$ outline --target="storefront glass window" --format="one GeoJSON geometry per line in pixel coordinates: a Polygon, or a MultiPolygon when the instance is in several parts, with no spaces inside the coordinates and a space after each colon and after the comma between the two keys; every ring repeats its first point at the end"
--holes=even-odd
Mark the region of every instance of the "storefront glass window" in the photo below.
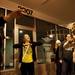
{"type": "MultiPolygon", "coordinates": [[[[6,38],[7,36],[6,43],[6,51],[5,58],[6,56],[5,63],[5,68],[12,68],[14,65],[14,52],[13,48],[14,38],[14,20],[11,20],[7,23],[6,28],[6,38]]],[[[8,10],[7,13],[8,14],[11,12],[8,10]]]]}
{"type": "MultiPolygon", "coordinates": [[[[2,55],[2,64],[0,66],[1,71],[2,70],[12,68],[14,67],[14,57],[13,59],[14,55],[13,46],[14,41],[13,43],[14,39],[14,20],[10,20],[6,25],[6,27],[4,31],[4,33],[0,30],[1,33],[5,35],[5,37],[6,37],[3,41],[2,49],[0,50],[2,55]],[[4,49],[4,47],[5,47],[5,48],[4,49]]],[[[0,9],[0,16],[4,15],[5,13],[5,9],[1,8],[0,9]]],[[[8,10],[7,13],[8,14],[11,12],[8,10]]]]}
{"type": "Polygon", "coordinates": [[[39,49],[37,51],[37,55],[39,63],[44,63],[52,61],[50,59],[50,55],[51,55],[53,51],[51,47],[51,43],[52,45],[51,41],[54,40],[50,38],[49,35],[49,34],[53,34],[53,37],[55,32],[53,33],[54,28],[55,28],[54,24],[41,20],[38,20],[37,18],[36,23],[36,31],[37,37],[37,41],[40,41],[44,44],[41,46],[36,48],[39,49]]]}

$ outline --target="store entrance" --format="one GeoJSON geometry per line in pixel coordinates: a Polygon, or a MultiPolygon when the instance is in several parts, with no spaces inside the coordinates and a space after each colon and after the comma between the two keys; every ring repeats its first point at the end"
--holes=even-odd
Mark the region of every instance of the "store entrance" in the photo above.
{"type": "Polygon", "coordinates": [[[20,43],[24,40],[23,39],[24,34],[28,34],[33,42],[34,37],[35,33],[34,35],[34,28],[29,27],[25,26],[18,25],[16,26],[17,32],[18,33],[14,33],[18,35],[15,36],[16,40],[14,41],[18,41],[16,42],[20,43]]]}

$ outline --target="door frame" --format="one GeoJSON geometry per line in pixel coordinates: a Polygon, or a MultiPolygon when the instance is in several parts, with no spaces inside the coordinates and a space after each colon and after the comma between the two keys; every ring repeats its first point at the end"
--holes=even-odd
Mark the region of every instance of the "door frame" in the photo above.
{"type": "Polygon", "coordinates": [[[34,25],[34,27],[30,27],[21,25],[16,24],[15,26],[14,33],[14,43],[19,43],[18,37],[19,39],[18,31],[19,33],[19,29],[28,30],[32,31],[33,42],[34,41],[36,41],[36,29],[34,25]]]}

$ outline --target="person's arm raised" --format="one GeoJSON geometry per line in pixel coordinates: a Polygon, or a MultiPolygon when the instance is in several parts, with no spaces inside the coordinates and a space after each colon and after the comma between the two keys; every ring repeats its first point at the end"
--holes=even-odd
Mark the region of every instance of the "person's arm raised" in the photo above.
{"type": "Polygon", "coordinates": [[[14,18],[16,18],[20,16],[21,15],[23,14],[21,12],[23,11],[19,9],[17,10],[11,12],[11,13],[6,16],[4,16],[4,20],[8,22],[10,20],[14,18]]]}

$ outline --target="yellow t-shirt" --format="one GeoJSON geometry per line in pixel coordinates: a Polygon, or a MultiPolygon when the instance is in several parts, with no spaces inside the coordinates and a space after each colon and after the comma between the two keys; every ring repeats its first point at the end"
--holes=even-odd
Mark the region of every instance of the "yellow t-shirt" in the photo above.
{"type": "Polygon", "coordinates": [[[32,49],[33,48],[29,47],[26,53],[26,49],[28,48],[24,47],[23,48],[23,53],[22,62],[25,63],[29,63],[33,62],[32,53],[32,49]]]}

